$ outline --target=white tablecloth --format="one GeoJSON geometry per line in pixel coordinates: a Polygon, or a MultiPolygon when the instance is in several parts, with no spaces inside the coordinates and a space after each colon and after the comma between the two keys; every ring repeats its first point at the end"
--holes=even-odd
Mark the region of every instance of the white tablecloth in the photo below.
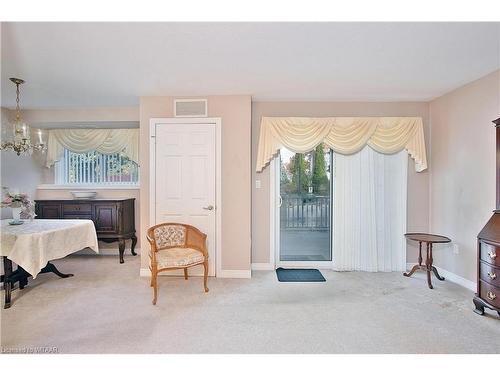
{"type": "Polygon", "coordinates": [[[38,274],[41,270],[49,261],[62,258],[72,253],[88,247],[98,253],[98,243],[94,223],[90,220],[60,220],[36,219],[32,221],[27,220],[21,225],[8,225],[9,220],[1,220],[1,240],[0,255],[5,256],[12,261],[23,268],[34,277],[38,274]]]}

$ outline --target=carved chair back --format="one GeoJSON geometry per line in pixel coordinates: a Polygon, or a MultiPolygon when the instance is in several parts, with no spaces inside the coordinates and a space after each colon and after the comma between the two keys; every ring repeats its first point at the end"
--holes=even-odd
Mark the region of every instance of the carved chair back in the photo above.
{"type": "Polygon", "coordinates": [[[173,248],[192,248],[200,251],[205,254],[207,253],[206,244],[206,235],[198,229],[188,224],[174,223],[161,223],[148,229],[147,234],[147,238],[151,245],[153,251],[155,252],[166,249],[173,248]]]}

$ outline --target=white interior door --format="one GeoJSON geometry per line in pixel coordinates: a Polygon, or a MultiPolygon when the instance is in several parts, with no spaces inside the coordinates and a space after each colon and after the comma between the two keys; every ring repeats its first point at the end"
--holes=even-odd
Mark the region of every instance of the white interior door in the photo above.
{"type": "MultiPolygon", "coordinates": [[[[209,256],[209,275],[215,277],[216,221],[216,126],[212,123],[156,123],[155,128],[155,160],[154,164],[155,182],[155,204],[154,211],[155,224],[166,222],[173,222],[189,224],[196,227],[207,234],[207,240],[209,256]]],[[[203,273],[201,266],[197,266],[189,272],[195,275],[203,273]]]]}

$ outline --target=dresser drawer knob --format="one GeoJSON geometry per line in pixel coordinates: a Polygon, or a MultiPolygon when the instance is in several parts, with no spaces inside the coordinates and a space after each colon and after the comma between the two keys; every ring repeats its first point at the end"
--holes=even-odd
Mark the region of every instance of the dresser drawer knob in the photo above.
{"type": "Polygon", "coordinates": [[[498,277],[497,276],[494,272],[489,272],[487,273],[489,277],[493,280],[494,280],[498,277]]]}
{"type": "Polygon", "coordinates": [[[496,252],[494,251],[490,251],[488,254],[491,259],[495,259],[497,256],[496,252]]]}
{"type": "Polygon", "coordinates": [[[496,294],[490,291],[487,294],[487,298],[492,301],[496,299],[496,294]]]}

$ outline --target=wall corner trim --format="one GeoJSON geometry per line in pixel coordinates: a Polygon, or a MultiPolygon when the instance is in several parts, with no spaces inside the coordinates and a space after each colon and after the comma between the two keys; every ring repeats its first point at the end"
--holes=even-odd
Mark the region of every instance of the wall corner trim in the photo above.
{"type": "MultiPolygon", "coordinates": [[[[448,281],[459,285],[474,292],[478,291],[477,290],[477,283],[464,278],[458,275],[439,267],[435,266],[441,276],[445,277],[445,282],[448,281]]],[[[407,263],[407,268],[410,269],[417,263],[407,263]]]]}

